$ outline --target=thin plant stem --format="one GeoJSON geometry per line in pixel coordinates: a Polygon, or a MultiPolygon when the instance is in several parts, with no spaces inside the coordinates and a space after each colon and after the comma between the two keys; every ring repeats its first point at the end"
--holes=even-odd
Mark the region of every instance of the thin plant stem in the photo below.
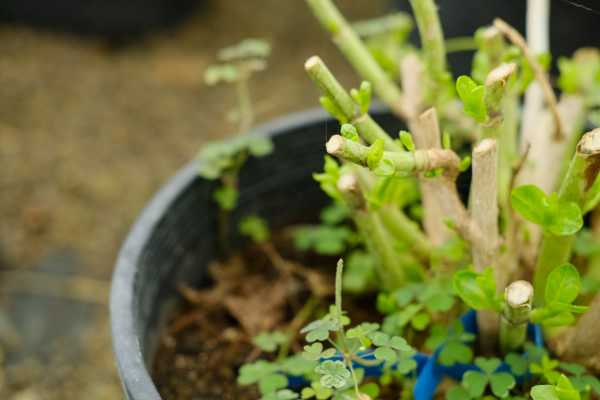
{"type": "Polygon", "coordinates": [[[550,84],[548,77],[546,73],[527,45],[526,41],[517,30],[501,19],[498,18],[494,20],[494,26],[498,29],[514,44],[520,48],[534,72],[536,79],[540,84],[549,108],[554,120],[554,138],[557,142],[563,140],[561,119],[557,108],[558,104],[556,96],[550,84]]]}
{"type": "Polygon", "coordinates": [[[400,89],[376,61],[362,41],[331,0],[306,0],[311,9],[323,27],[332,35],[333,41],[358,73],[365,79],[372,83],[375,91],[384,103],[400,116],[405,115],[401,109],[401,103],[402,93],[400,89]]]}
{"type": "Polygon", "coordinates": [[[441,86],[446,85],[448,78],[445,43],[436,4],[433,0],[410,0],[420,35],[424,54],[426,69],[434,83],[436,91],[443,90],[441,86]]]}

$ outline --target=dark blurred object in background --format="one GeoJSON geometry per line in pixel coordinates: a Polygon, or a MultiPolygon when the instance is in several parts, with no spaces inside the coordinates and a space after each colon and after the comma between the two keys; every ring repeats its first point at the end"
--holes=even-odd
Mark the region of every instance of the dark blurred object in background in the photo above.
{"type": "Polygon", "coordinates": [[[0,0],[0,20],[6,22],[24,24],[52,30],[66,31],[89,35],[95,35],[115,39],[142,34],[157,29],[173,25],[190,13],[202,0],[0,0]]]}
{"type": "MultiPolygon", "coordinates": [[[[551,49],[554,69],[559,56],[570,56],[578,47],[593,46],[597,47],[600,42],[600,0],[551,0],[551,49]]],[[[490,25],[495,17],[500,17],[514,26],[521,32],[525,33],[526,0],[437,0],[441,20],[446,38],[472,35],[481,25],[490,25]]],[[[470,73],[472,52],[462,52],[449,55],[449,61],[455,76],[470,73]]],[[[396,0],[398,8],[409,13],[411,8],[408,0],[396,0]]],[[[418,34],[415,30],[412,35],[414,40],[418,40],[418,34]]]]}

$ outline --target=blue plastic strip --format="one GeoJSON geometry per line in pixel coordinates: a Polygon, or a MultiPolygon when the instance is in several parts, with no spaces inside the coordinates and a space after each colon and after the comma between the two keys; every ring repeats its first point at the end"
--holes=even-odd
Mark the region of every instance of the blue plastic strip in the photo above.
{"type": "MultiPolygon", "coordinates": [[[[458,363],[448,367],[438,363],[438,358],[443,346],[440,346],[428,359],[417,379],[413,392],[415,400],[432,400],[436,390],[443,377],[449,377],[460,382],[464,373],[470,370],[480,370],[475,364],[464,364],[458,363]]],[[[470,333],[477,334],[477,325],[476,312],[472,310],[462,316],[460,320],[465,331],[470,333]]],[[[527,333],[529,338],[538,347],[544,347],[542,331],[540,326],[529,324],[527,333]]],[[[510,372],[509,366],[504,363],[497,370],[510,372]]],[[[527,377],[517,377],[517,380],[522,380],[527,377]]]]}

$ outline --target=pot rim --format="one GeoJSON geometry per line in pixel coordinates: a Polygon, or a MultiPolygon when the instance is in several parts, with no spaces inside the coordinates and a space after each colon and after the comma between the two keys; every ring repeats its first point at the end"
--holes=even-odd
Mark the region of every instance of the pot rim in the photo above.
{"type": "MultiPolygon", "coordinates": [[[[135,287],[138,270],[137,266],[146,244],[165,214],[183,191],[187,189],[198,177],[197,172],[198,159],[193,159],[183,167],[158,190],[140,213],[126,236],[124,243],[118,253],[115,268],[112,277],[109,308],[113,351],[115,355],[117,367],[123,388],[127,396],[134,394],[138,398],[148,400],[162,400],[146,366],[139,339],[139,330],[136,321],[137,300],[135,296],[135,287]]],[[[267,136],[275,136],[310,123],[324,122],[332,118],[320,108],[312,108],[307,110],[291,113],[260,125],[252,130],[252,134],[267,136]]],[[[383,108],[377,105],[373,111],[379,111],[383,108]]]]}

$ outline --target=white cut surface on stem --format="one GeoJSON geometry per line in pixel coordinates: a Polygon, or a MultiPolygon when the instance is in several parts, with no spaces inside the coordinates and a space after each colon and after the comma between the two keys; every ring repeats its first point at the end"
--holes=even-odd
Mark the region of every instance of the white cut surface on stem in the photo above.
{"type": "Polygon", "coordinates": [[[528,282],[523,280],[519,280],[512,283],[507,287],[505,293],[505,297],[506,301],[510,307],[514,308],[525,305],[531,303],[533,296],[533,286],[528,282]]]}

